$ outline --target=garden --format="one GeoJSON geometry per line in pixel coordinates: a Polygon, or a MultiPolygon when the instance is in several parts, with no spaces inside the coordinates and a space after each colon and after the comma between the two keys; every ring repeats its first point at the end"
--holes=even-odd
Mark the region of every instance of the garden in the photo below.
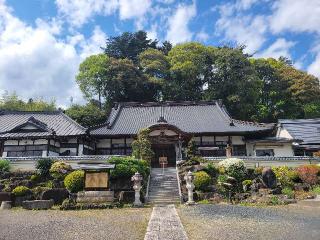
{"type": "Polygon", "coordinates": [[[179,163],[178,167],[182,193],[185,201],[187,198],[187,193],[186,184],[184,177],[188,171],[193,172],[195,189],[194,199],[201,203],[217,203],[226,202],[234,204],[249,205],[281,205],[295,203],[299,200],[310,199],[314,198],[320,194],[320,165],[303,165],[295,168],[291,168],[286,166],[274,167],[266,167],[246,168],[244,161],[236,158],[228,158],[218,163],[201,158],[193,155],[189,160],[179,163]]]}
{"type": "Polygon", "coordinates": [[[131,204],[134,200],[134,191],[132,187],[131,177],[138,171],[143,177],[143,187],[141,191],[141,199],[144,199],[148,177],[150,173],[149,163],[143,160],[138,160],[132,157],[112,157],[104,162],[115,164],[115,168],[110,173],[110,190],[114,191],[114,201],[109,204],[94,204],[86,205],[77,203],[76,200],[77,193],[84,190],[84,170],[74,169],[68,164],[62,161],[55,161],[49,158],[45,158],[41,159],[36,162],[35,171],[11,171],[10,161],[0,159],[0,203],[3,201],[11,201],[14,206],[22,206],[27,209],[26,202],[33,200],[51,200],[53,205],[57,206],[62,210],[74,209],[107,208],[120,207],[124,204],[131,204]]]}

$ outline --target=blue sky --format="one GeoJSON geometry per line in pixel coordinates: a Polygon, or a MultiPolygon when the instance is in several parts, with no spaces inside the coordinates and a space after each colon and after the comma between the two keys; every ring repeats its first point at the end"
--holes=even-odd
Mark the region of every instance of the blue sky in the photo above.
{"type": "Polygon", "coordinates": [[[168,40],[175,44],[190,41],[199,41],[207,45],[242,44],[247,46],[245,51],[257,57],[274,57],[285,56],[293,60],[296,67],[320,77],[320,0],[246,0],[223,1],[213,0],[188,0],[184,1],[170,0],[22,0],[0,0],[0,93],[15,91],[19,95],[26,99],[31,97],[36,98],[55,99],[59,106],[69,106],[71,96],[76,103],[84,103],[83,97],[75,82],[75,77],[80,63],[89,55],[99,53],[105,41],[106,37],[120,34],[125,31],[146,30],[150,38],[156,38],[160,41],[168,40]]]}

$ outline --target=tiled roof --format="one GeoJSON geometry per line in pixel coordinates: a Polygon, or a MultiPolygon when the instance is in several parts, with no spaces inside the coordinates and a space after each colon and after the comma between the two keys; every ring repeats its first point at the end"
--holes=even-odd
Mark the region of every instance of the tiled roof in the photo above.
{"type": "Polygon", "coordinates": [[[153,103],[121,103],[116,105],[112,110],[106,123],[92,128],[91,127],[90,134],[95,135],[134,135],[138,133],[141,128],[145,128],[154,125],[159,124],[159,120],[169,125],[172,125],[180,129],[182,132],[194,134],[201,133],[245,133],[259,131],[269,131],[273,129],[274,124],[261,124],[236,120],[233,120],[226,111],[216,100],[212,102],[175,102],[153,103]]]}
{"type": "Polygon", "coordinates": [[[50,136],[54,134],[57,136],[70,136],[81,135],[86,133],[86,129],[77,123],[60,111],[46,112],[9,111],[2,111],[0,114],[0,138],[9,138],[32,137],[41,137],[50,136]],[[37,129],[27,131],[19,130],[19,128],[29,124],[33,125],[37,129]]]}
{"type": "Polygon", "coordinates": [[[281,126],[289,132],[291,136],[295,139],[299,139],[303,140],[302,144],[319,144],[320,142],[320,118],[315,118],[317,119],[297,119],[293,120],[287,119],[281,119],[278,121],[281,126]]]}

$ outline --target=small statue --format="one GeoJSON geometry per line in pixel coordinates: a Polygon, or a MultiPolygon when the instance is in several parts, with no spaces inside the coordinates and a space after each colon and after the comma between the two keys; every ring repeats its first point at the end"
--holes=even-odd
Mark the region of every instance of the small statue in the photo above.
{"type": "Polygon", "coordinates": [[[135,175],[132,176],[131,181],[135,182],[134,183],[133,188],[135,191],[135,200],[133,204],[135,206],[142,206],[142,202],[140,200],[140,191],[142,187],[141,183],[143,179],[142,175],[140,173],[136,172],[135,175]]]}
{"type": "Polygon", "coordinates": [[[188,190],[188,200],[186,204],[188,205],[192,205],[196,203],[194,201],[193,198],[193,191],[195,187],[193,183],[194,177],[192,172],[190,170],[184,177],[184,178],[186,181],[186,187],[188,190]]]}

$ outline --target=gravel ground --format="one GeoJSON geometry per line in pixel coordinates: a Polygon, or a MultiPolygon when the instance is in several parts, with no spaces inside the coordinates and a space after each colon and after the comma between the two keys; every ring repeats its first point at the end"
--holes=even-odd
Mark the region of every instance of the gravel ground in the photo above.
{"type": "Polygon", "coordinates": [[[106,239],[111,240],[115,239],[119,240],[140,239],[144,238],[152,209],[146,208],[135,209],[126,208],[122,209],[95,210],[71,211],[60,211],[56,210],[38,211],[32,211],[17,209],[10,211],[0,211],[0,240],[43,240],[56,240],[75,239],[79,240],[86,239],[106,239]]]}
{"type": "Polygon", "coordinates": [[[295,206],[261,208],[253,207],[234,206],[226,205],[211,205],[199,205],[191,207],[182,206],[177,209],[183,225],[187,233],[190,240],[195,239],[208,239],[212,240],[217,239],[222,240],[226,239],[230,240],[247,239],[247,240],[254,239],[256,240],[261,239],[285,239],[296,240],[300,239],[307,240],[316,240],[320,239],[320,208],[303,207],[295,206]]]}

